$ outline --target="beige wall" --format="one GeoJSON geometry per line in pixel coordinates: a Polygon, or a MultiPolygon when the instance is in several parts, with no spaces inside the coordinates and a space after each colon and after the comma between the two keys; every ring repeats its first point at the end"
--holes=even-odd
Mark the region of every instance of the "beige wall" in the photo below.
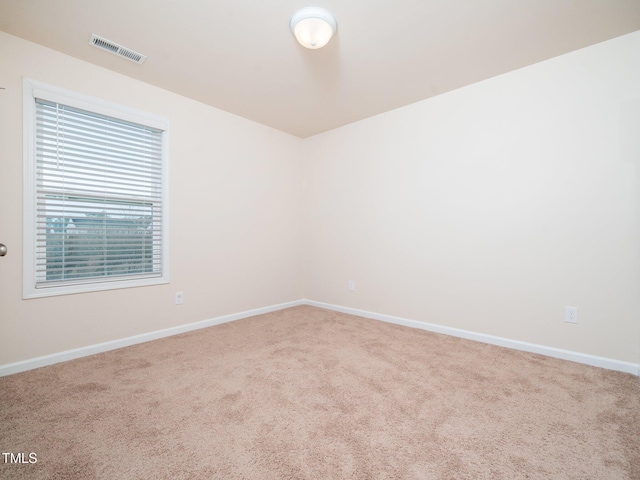
{"type": "Polygon", "coordinates": [[[640,362],[640,69],[640,36],[639,32],[304,140],[302,140],[1,33],[0,43],[0,105],[0,242],[7,244],[11,253],[0,260],[0,365],[152,331],[304,298],[636,363],[640,362]],[[171,284],[22,301],[22,80],[24,76],[170,118],[171,130],[171,284]],[[562,322],[565,304],[580,308],[580,324],[571,325],[562,322]],[[185,292],[185,305],[172,305],[175,291],[185,292]],[[347,291],[347,281],[356,281],[356,292],[347,291]]]}
{"type": "Polygon", "coordinates": [[[306,186],[306,270],[309,280],[308,299],[636,363],[640,362],[640,61],[640,32],[629,35],[495,78],[391,112],[307,139],[306,186]],[[579,325],[563,323],[564,305],[579,307],[579,325]],[[347,290],[347,281],[355,280],[356,292],[347,290]]]}
{"type": "Polygon", "coordinates": [[[8,246],[9,254],[0,260],[0,365],[224,315],[301,299],[303,295],[301,276],[301,164],[298,153],[302,140],[83,62],[0,32],[0,86],[7,88],[0,91],[0,240],[8,246]],[[170,227],[171,284],[167,285],[26,300],[22,296],[22,76],[167,117],[170,123],[170,227]],[[185,304],[174,306],[175,291],[184,291],[185,304]]]}

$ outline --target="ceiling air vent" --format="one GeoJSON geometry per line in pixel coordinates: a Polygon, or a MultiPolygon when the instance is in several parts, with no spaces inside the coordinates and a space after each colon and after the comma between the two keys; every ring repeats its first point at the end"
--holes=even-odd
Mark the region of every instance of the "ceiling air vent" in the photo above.
{"type": "Polygon", "coordinates": [[[94,34],[93,34],[90,41],[91,44],[96,47],[132,61],[136,63],[141,64],[148,58],[144,55],[110,41],[94,34]]]}

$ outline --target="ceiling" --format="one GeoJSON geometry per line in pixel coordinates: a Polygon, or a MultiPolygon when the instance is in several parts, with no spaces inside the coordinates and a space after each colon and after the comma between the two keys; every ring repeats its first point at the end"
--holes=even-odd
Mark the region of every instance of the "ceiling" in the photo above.
{"type": "Polygon", "coordinates": [[[279,0],[0,0],[0,30],[300,137],[306,137],[446,92],[472,83],[640,29],[640,0],[321,0],[317,1],[279,0]],[[297,44],[287,25],[294,11],[307,6],[321,6],[331,11],[338,21],[338,33],[324,49],[308,50],[297,44]],[[90,46],[89,39],[94,33],[149,57],[141,66],[90,46]]]}

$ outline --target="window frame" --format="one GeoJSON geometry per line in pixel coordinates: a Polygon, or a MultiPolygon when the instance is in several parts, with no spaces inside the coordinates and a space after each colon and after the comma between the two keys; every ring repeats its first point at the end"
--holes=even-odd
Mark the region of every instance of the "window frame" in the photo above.
{"type": "Polygon", "coordinates": [[[27,299],[126,288],[165,284],[169,282],[169,120],[163,117],[124,106],[98,98],[64,89],[24,77],[23,82],[23,233],[23,298],[27,299]],[[95,278],[84,280],[79,279],[40,287],[36,287],[36,222],[37,218],[36,205],[37,182],[36,173],[36,98],[58,103],[71,107],[162,130],[161,141],[162,208],[161,245],[161,271],[160,276],[141,278],[95,278]]]}

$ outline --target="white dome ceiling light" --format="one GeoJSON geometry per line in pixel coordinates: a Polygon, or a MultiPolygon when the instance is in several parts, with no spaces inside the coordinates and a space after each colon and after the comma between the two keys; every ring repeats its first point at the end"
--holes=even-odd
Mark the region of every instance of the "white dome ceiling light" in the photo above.
{"type": "Polygon", "coordinates": [[[296,12],[292,17],[290,23],[290,28],[299,43],[306,48],[311,49],[317,49],[321,48],[327,44],[335,33],[337,28],[337,24],[336,20],[331,13],[326,10],[319,7],[306,7],[296,12]]]}

